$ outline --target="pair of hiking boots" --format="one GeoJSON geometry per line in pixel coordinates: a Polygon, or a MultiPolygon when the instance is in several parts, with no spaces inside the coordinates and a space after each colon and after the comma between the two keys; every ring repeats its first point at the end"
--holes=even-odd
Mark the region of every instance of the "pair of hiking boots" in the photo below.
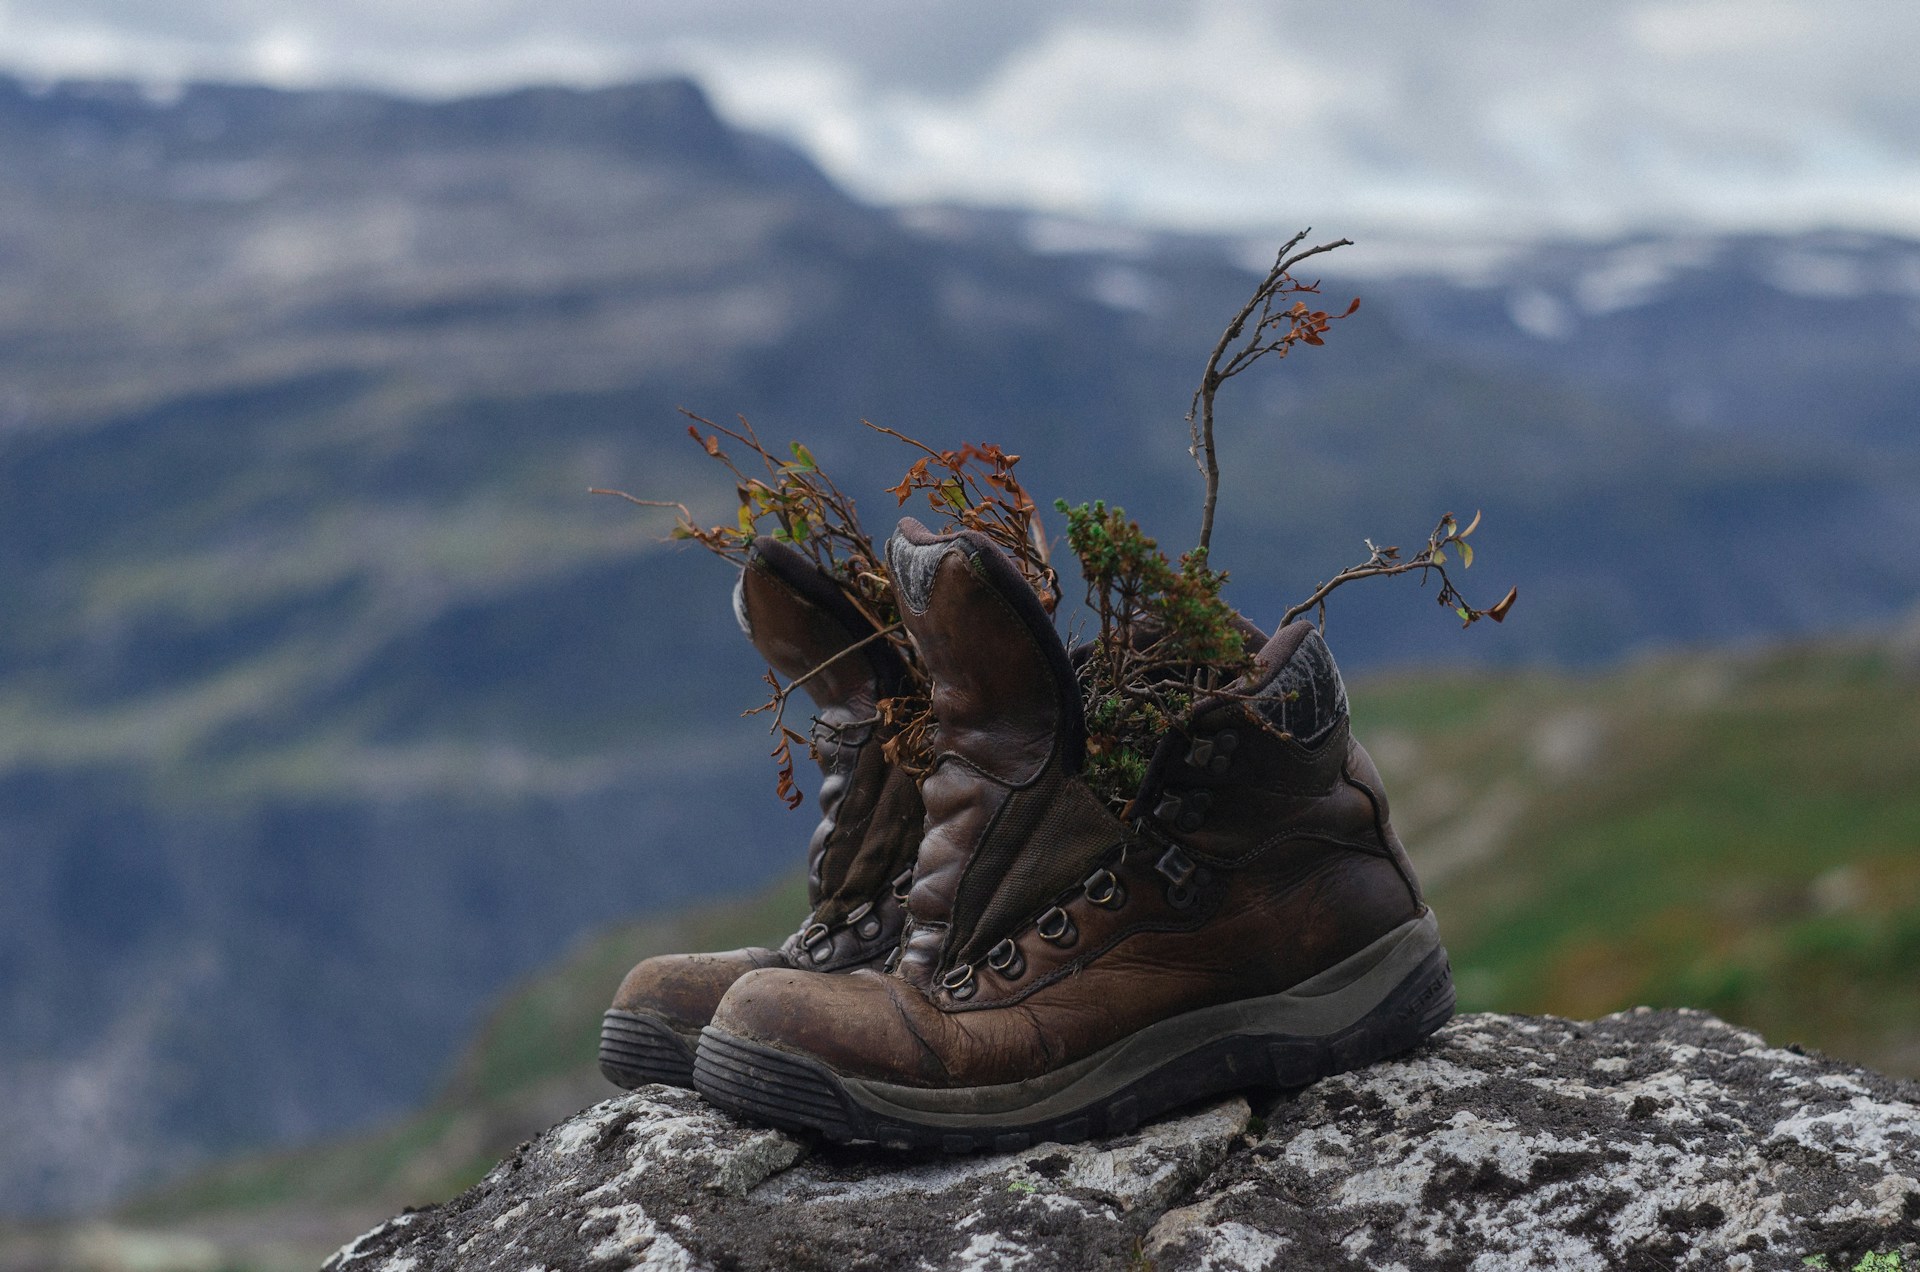
{"type": "Polygon", "coordinates": [[[811,920],[779,948],[650,958],[629,972],[603,1022],[600,1067],[616,1085],[690,1084],[719,1106],[783,1128],[904,1147],[964,1151],[1121,1133],[1174,1106],[1233,1089],[1297,1086],[1407,1050],[1449,1019],[1455,1001],[1446,952],[1389,816],[1377,769],[1350,735],[1345,689],[1320,634],[1302,621],[1263,641],[1252,674],[1194,709],[1190,727],[1161,739],[1126,824],[1080,778],[1086,750],[1081,694],[1068,654],[1036,596],[1006,556],[975,532],[935,534],[907,517],[886,548],[903,622],[933,685],[935,763],[919,782],[886,761],[871,721],[906,669],[883,641],[838,655],[874,632],[828,577],[784,544],[760,540],[735,591],[738,619],[768,663],[789,678],[817,672],[806,684],[818,708],[823,816],[809,846],[811,920]]]}

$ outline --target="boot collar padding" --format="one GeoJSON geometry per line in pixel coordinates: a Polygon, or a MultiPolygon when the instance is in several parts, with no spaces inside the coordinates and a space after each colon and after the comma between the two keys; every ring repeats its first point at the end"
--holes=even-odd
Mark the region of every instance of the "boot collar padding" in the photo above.
{"type": "MultiPolygon", "coordinates": [[[[904,517],[887,547],[888,564],[905,621],[921,650],[940,697],[943,671],[953,683],[965,678],[999,679],[1008,669],[989,662],[1025,645],[1037,663],[1028,682],[1043,681],[1053,709],[1053,751],[1068,774],[1078,774],[1085,761],[1085,726],[1079,686],[1063,644],[1036,593],[1009,558],[984,535],[965,529],[936,535],[913,517],[904,517]],[[983,609],[965,614],[941,610],[937,595],[942,565],[955,553],[963,555],[976,584],[992,598],[983,609]],[[943,658],[949,666],[934,665],[943,658]]],[[[1015,711],[1018,703],[973,703],[974,711],[1015,711]]],[[[993,771],[992,757],[969,756],[970,761],[993,771]]]]}
{"type": "MultiPolygon", "coordinates": [[[[753,544],[734,590],[733,600],[737,622],[757,647],[760,643],[746,587],[747,571],[757,571],[784,588],[797,604],[817,612],[820,620],[839,631],[824,643],[840,648],[871,635],[874,626],[846,596],[840,583],[795,548],[767,536],[760,536],[753,544]]],[[[862,650],[864,662],[873,679],[876,696],[884,698],[899,692],[906,682],[906,668],[899,654],[885,641],[877,641],[862,650]]]]}

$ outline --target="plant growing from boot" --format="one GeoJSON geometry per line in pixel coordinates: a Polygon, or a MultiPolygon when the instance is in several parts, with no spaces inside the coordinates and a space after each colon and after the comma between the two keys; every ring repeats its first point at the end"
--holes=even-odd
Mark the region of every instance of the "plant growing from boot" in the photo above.
{"type": "MultiPolygon", "coordinates": [[[[910,701],[927,699],[927,676],[903,631],[892,589],[870,536],[861,528],[854,500],[841,491],[800,441],[791,442],[785,457],[770,450],[743,416],[737,430],[684,410],[691,439],[733,476],[738,504],[734,525],[703,526],[684,503],[640,498],[623,491],[595,489],[589,493],[613,495],[642,506],[674,509],[677,517],[668,539],[694,542],[721,557],[744,566],[764,519],[773,522],[772,537],[799,550],[838,585],[843,595],[874,628],[873,635],[850,646],[801,677],[782,685],[770,668],[765,674],[771,696],[746,714],[771,711],[772,756],[776,765],[776,793],[792,809],[805,798],[795,778],[794,742],[814,751],[812,739],[787,725],[784,712],[793,692],[832,662],[851,655],[875,640],[889,641],[907,664],[910,701]],[[743,469],[721,444],[725,436],[757,461],[760,473],[743,469]]],[[[875,725],[890,734],[897,726],[892,716],[912,716],[883,701],[875,725]]],[[[888,736],[889,759],[896,739],[888,736]]]]}
{"type": "MultiPolygon", "coordinates": [[[[1305,260],[1352,244],[1345,238],[1309,248],[1299,248],[1311,230],[1302,230],[1281,246],[1268,273],[1223,332],[1210,355],[1187,414],[1193,456],[1206,483],[1198,549],[1209,550],[1220,478],[1214,427],[1216,393],[1222,385],[1266,357],[1283,360],[1296,345],[1322,346],[1333,323],[1351,316],[1361,305],[1356,297],[1339,316],[1311,308],[1300,296],[1319,294],[1319,282],[1303,283],[1290,272],[1305,260]]],[[[1438,604],[1453,611],[1467,627],[1485,617],[1501,623],[1517,597],[1517,588],[1486,609],[1471,607],[1448,574],[1446,549],[1454,547],[1463,569],[1472,565],[1473,551],[1467,540],[1481,520],[1478,512],[1463,531],[1451,512],[1442,515],[1423,548],[1412,557],[1402,559],[1398,546],[1379,547],[1367,539],[1368,558],[1320,584],[1309,598],[1285,612],[1282,626],[1315,609],[1324,627],[1325,601],[1334,590],[1358,579],[1418,572],[1424,582],[1431,575],[1439,575],[1438,604]]]]}
{"type": "MultiPolygon", "coordinates": [[[[1187,416],[1193,457],[1205,482],[1199,542],[1175,564],[1123,511],[1098,502],[1072,507],[1057,501],[1068,522],[1068,540],[1080,562],[1088,607],[1098,620],[1097,634],[1078,664],[1089,732],[1086,780],[1113,808],[1124,813],[1145,774],[1149,755],[1167,730],[1184,730],[1193,704],[1202,696],[1219,696],[1253,663],[1232,609],[1219,596],[1227,575],[1209,564],[1220,476],[1215,434],[1215,398],[1220,387],[1264,358],[1283,359],[1298,345],[1322,346],[1333,325],[1358,311],[1358,297],[1339,315],[1311,306],[1304,297],[1319,295],[1319,283],[1295,279],[1292,270],[1311,258],[1351,244],[1344,239],[1302,249],[1308,230],[1283,243],[1265,277],[1229,323],[1211,351],[1187,416]]],[[[1464,569],[1474,560],[1468,538],[1480,522],[1477,514],[1463,530],[1450,512],[1443,516],[1420,551],[1403,559],[1397,546],[1379,547],[1367,539],[1368,559],[1335,575],[1283,616],[1282,627],[1308,612],[1317,612],[1324,628],[1326,598],[1341,586],[1358,579],[1415,572],[1440,579],[1436,599],[1469,626],[1483,617],[1501,622],[1517,596],[1513,590],[1490,608],[1470,606],[1448,573],[1450,548],[1464,569]]]]}
{"type": "Polygon", "coordinates": [[[1098,619],[1098,637],[1078,653],[1077,672],[1086,709],[1087,759],[1083,775],[1089,786],[1118,811],[1123,810],[1143,781],[1154,744],[1161,735],[1185,721],[1197,694],[1216,692],[1252,666],[1252,655],[1233,609],[1219,595],[1227,576],[1209,568],[1204,547],[1185,553],[1176,566],[1122,509],[1099,502],[1072,507],[1060,499],[1055,507],[1067,517],[1067,541],[1081,564],[1087,606],[1098,619]]]}
{"type": "MultiPolygon", "coordinates": [[[[1080,563],[1087,605],[1099,624],[1093,640],[1076,656],[1088,730],[1086,780],[1115,810],[1124,810],[1144,776],[1151,749],[1168,730],[1183,730],[1196,700],[1222,694],[1253,665],[1246,629],[1220,594],[1228,576],[1209,561],[1221,474],[1215,438],[1215,400],[1219,387],[1265,358],[1284,359],[1297,345],[1322,346],[1333,325],[1359,310],[1357,297],[1339,315],[1310,305],[1320,283],[1301,281],[1291,272],[1308,259],[1351,244],[1346,238],[1304,249],[1304,230],[1283,244],[1268,272],[1212,348],[1187,415],[1193,457],[1205,482],[1199,542],[1175,562],[1120,509],[1101,502],[1054,505],[1067,517],[1067,541],[1080,563]]],[[[876,719],[888,760],[917,773],[930,765],[931,697],[925,672],[904,631],[881,553],[859,522],[856,507],[797,440],[784,456],[768,449],[744,418],[737,430],[688,413],[691,437],[734,476],[738,503],[735,524],[703,527],[684,504],[607,491],[641,505],[677,510],[672,538],[695,541],[718,555],[743,562],[764,521],[773,522],[772,537],[795,546],[830,576],[876,630],[868,640],[889,640],[909,667],[909,691],[878,704],[876,719]],[[721,445],[724,436],[753,456],[764,473],[744,471],[721,445]]],[[[1013,473],[1019,457],[990,442],[941,451],[889,427],[867,426],[922,453],[890,491],[901,505],[922,491],[942,530],[962,528],[982,533],[1014,562],[1051,614],[1061,590],[1034,501],[1013,473]]],[[[1312,611],[1324,627],[1327,597],[1350,581],[1409,573],[1439,577],[1436,599],[1469,626],[1485,617],[1501,622],[1517,597],[1514,590],[1484,610],[1471,605],[1453,582],[1449,565],[1471,566],[1478,514],[1463,529],[1448,512],[1413,556],[1365,539],[1368,557],[1322,583],[1283,616],[1282,626],[1312,611]]],[[[793,777],[793,742],[812,743],[783,722],[789,695],[814,673],[783,685],[769,672],[770,698],[748,714],[771,711],[780,796],[795,807],[802,798],[793,777]]]]}
{"type": "MultiPolygon", "coordinates": [[[[738,504],[733,525],[703,526],[684,503],[639,498],[624,491],[596,489],[589,492],[616,496],[641,506],[671,508],[677,515],[668,539],[695,542],[717,555],[743,565],[765,521],[772,521],[771,537],[801,551],[832,580],[874,629],[874,634],[784,685],[768,670],[769,699],[745,714],[772,713],[777,794],[792,808],[804,798],[794,777],[794,742],[814,751],[812,739],[787,725],[784,716],[791,694],[828,665],[878,639],[891,643],[909,669],[905,691],[878,703],[874,720],[858,722],[878,729],[887,760],[916,773],[930,766],[931,692],[926,672],[902,627],[896,598],[879,550],[860,523],[856,503],[836,485],[801,442],[790,442],[786,456],[769,449],[743,417],[737,430],[686,411],[689,436],[733,476],[738,504]],[[724,436],[752,456],[745,471],[721,444],[724,436]]],[[[922,452],[891,492],[903,506],[916,491],[926,491],[930,508],[948,524],[983,533],[1013,559],[1050,613],[1060,595],[1034,502],[1013,472],[1019,458],[990,443],[964,445],[959,450],[938,450],[893,429],[870,424],[866,426],[922,452]]]]}

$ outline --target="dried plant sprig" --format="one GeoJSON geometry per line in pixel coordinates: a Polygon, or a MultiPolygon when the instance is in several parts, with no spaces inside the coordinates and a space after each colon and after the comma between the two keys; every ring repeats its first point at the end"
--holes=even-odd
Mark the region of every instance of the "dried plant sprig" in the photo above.
{"type": "Polygon", "coordinates": [[[593,490],[643,506],[672,508],[678,516],[668,538],[695,542],[721,557],[742,564],[763,528],[776,540],[792,545],[838,585],[843,595],[872,627],[873,633],[842,650],[831,659],[783,685],[770,669],[766,674],[769,699],[743,714],[769,713],[778,796],[792,808],[803,800],[795,775],[794,742],[817,755],[814,740],[786,725],[785,714],[793,695],[829,664],[881,640],[891,645],[907,667],[906,699],[929,701],[926,674],[905,634],[879,551],[861,525],[855,502],[829,477],[806,446],[794,440],[783,455],[770,449],[743,416],[733,428],[684,410],[690,438],[733,476],[738,507],[733,525],[703,525],[682,502],[643,499],[617,490],[593,490]],[[729,439],[747,458],[743,468],[721,440],[729,439]]]}
{"type": "Polygon", "coordinates": [[[1322,346],[1332,323],[1349,316],[1360,307],[1357,296],[1339,316],[1312,308],[1298,299],[1286,306],[1285,299],[1303,294],[1318,294],[1320,282],[1304,283],[1293,278],[1291,270],[1308,259],[1352,244],[1346,238],[1296,251],[1311,229],[1299,231],[1280,248],[1269,271],[1220,336],[1208,358],[1199,387],[1195,390],[1186,419],[1190,429],[1190,452],[1206,482],[1198,547],[1210,548],[1218,495],[1220,474],[1215,439],[1214,399],[1220,386],[1265,357],[1284,358],[1296,344],[1322,346]]]}
{"type": "Polygon", "coordinates": [[[1367,577],[1382,577],[1417,572],[1424,578],[1437,573],[1441,583],[1435,599],[1442,606],[1453,610],[1465,628],[1485,617],[1501,623],[1517,599],[1517,588],[1512,588],[1495,604],[1482,610],[1471,606],[1457,588],[1448,571],[1447,548],[1454,548],[1462,569],[1471,567],[1475,553],[1468,539],[1481,522],[1479,511],[1463,530],[1450,512],[1444,515],[1421,550],[1412,557],[1402,558],[1398,546],[1377,546],[1370,540],[1364,541],[1369,553],[1368,559],[1341,572],[1319,585],[1309,597],[1287,611],[1282,620],[1284,625],[1317,608],[1321,627],[1325,626],[1325,604],[1329,595],[1341,586],[1367,577]]]}
{"type": "Polygon", "coordinates": [[[945,528],[959,527],[979,532],[1000,547],[1015,563],[1049,614],[1054,612],[1060,596],[1058,575],[1050,563],[1046,537],[1035,502],[1014,474],[1020,455],[1010,455],[993,443],[968,443],[956,450],[938,450],[893,429],[867,422],[867,426],[923,452],[891,492],[903,507],[914,492],[926,491],[929,508],[944,519],[945,528]]]}
{"type": "MultiPolygon", "coordinates": [[[[733,476],[737,503],[734,525],[703,525],[682,502],[642,499],[621,490],[595,490],[642,506],[670,508],[678,515],[668,538],[695,542],[722,557],[743,563],[754,540],[770,520],[772,537],[795,547],[838,584],[846,597],[873,626],[872,634],[838,652],[829,663],[884,639],[907,663],[908,677],[895,696],[881,702],[873,719],[856,723],[876,730],[889,761],[918,773],[931,762],[931,694],[927,676],[905,632],[882,552],[860,524],[856,503],[833,482],[807,448],[795,440],[783,455],[770,449],[744,417],[735,429],[686,411],[691,439],[733,476]],[[724,442],[730,442],[748,459],[738,463],[724,442]]],[[[915,491],[925,491],[945,530],[958,526],[980,532],[1009,554],[1051,612],[1058,600],[1058,579],[1048,561],[1046,537],[1033,500],[1014,473],[1020,457],[986,442],[943,451],[896,430],[868,423],[868,427],[922,452],[891,492],[902,505],[915,491]]],[[[813,740],[787,725],[784,714],[792,696],[828,664],[824,663],[784,684],[769,670],[767,700],[744,714],[769,713],[778,793],[792,807],[802,798],[794,774],[795,742],[814,750],[813,740]]]]}

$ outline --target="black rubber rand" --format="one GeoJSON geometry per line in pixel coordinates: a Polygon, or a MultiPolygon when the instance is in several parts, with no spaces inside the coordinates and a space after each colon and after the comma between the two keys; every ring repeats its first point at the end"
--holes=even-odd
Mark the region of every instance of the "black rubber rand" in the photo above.
{"type": "Polygon", "coordinates": [[[707,1027],[702,1035],[694,1067],[694,1087],[719,1106],[783,1129],[816,1132],[835,1142],[865,1141],[912,1149],[940,1149],[948,1152],[1015,1151],[1037,1142],[1063,1142],[1128,1133],[1144,1121],[1186,1104],[1235,1090],[1300,1087],[1332,1074],[1350,1071],[1406,1051],[1440,1028],[1454,1013],[1455,996],[1445,949],[1437,949],[1364,1018],[1338,1033],[1322,1037],[1230,1036],[1183,1054],[1094,1103],[1048,1121],[1005,1126],[979,1125],[960,1130],[880,1115],[855,1101],[827,1065],[707,1027]]]}
{"type": "Polygon", "coordinates": [[[685,1039],[662,1020],[653,1016],[611,1009],[604,1014],[598,1055],[601,1072],[611,1083],[629,1090],[656,1083],[687,1087],[694,1086],[694,1051],[685,1039]]]}

